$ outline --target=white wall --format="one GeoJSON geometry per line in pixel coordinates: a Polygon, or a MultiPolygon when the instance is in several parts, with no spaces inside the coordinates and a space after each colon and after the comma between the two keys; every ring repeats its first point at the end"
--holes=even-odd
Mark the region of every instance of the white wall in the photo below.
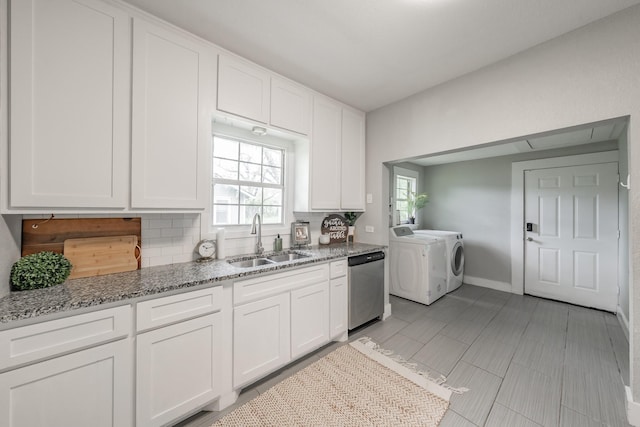
{"type": "Polygon", "coordinates": [[[21,238],[21,215],[2,215],[0,218],[0,298],[10,292],[10,273],[12,265],[20,258],[21,238]]]}
{"type": "MultiPolygon", "coordinates": [[[[367,114],[367,192],[373,194],[373,202],[367,206],[367,212],[358,222],[359,227],[374,226],[375,233],[359,233],[363,241],[383,244],[387,242],[387,222],[388,172],[383,162],[406,159],[416,156],[510,139],[617,117],[630,116],[629,137],[629,170],[640,169],[640,151],[634,147],[634,141],[640,141],[640,57],[640,6],[635,6],[492,65],[367,114]]],[[[640,375],[635,373],[640,367],[640,294],[630,287],[632,390],[636,401],[640,400],[640,375]]],[[[630,206],[633,274],[640,276],[640,214],[633,214],[640,211],[640,173],[632,176],[632,189],[629,194],[630,206]]]]}
{"type": "Polygon", "coordinates": [[[474,278],[482,279],[482,283],[492,282],[496,289],[510,288],[511,274],[511,238],[509,225],[512,219],[511,208],[511,162],[573,155],[594,152],[617,150],[619,145],[614,141],[606,142],[546,151],[519,154],[426,167],[423,170],[424,189],[429,195],[430,201],[421,212],[423,228],[459,231],[463,233],[465,246],[465,283],[473,283],[474,278]]]}

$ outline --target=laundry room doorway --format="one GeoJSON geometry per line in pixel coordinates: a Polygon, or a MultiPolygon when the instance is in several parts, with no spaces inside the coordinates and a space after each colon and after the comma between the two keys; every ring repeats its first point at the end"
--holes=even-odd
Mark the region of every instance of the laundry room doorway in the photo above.
{"type": "Polygon", "coordinates": [[[524,293],[614,312],[616,311],[618,303],[618,162],[524,170],[524,293]]]}

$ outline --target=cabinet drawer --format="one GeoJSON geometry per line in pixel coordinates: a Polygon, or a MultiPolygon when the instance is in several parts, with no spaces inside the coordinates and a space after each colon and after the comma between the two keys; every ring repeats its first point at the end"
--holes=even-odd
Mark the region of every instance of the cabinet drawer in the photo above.
{"type": "Polygon", "coordinates": [[[221,309],[222,301],[222,286],[217,286],[211,288],[174,295],[142,302],[137,304],[137,323],[136,328],[138,332],[177,322],[198,316],[218,311],[221,309]]]}
{"type": "Polygon", "coordinates": [[[325,263],[311,267],[279,273],[264,277],[259,277],[234,283],[234,305],[236,305],[263,298],[268,296],[320,282],[329,278],[329,265],[325,263]]]}
{"type": "Polygon", "coordinates": [[[118,307],[17,328],[0,332],[0,370],[40,360],[119,338],[128,336],[131,330],[131,305],[118,307]]]}
{"type": "Polygon", "coordinates": [[[347,260],[345,259],[343,260],[331,262],[330,266],[331,272],[331,279],[343,276],[347,274],[348,264],[347,260]]]}

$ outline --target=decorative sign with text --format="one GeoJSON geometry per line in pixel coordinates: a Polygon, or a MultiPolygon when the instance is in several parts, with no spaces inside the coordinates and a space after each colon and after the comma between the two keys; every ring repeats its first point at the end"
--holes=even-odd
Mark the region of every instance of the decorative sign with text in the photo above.
{"type": "Polygon", "coordinates": [[[342,243],[346,242],[347,238],[348,230],[348,224],[346,220],[343,216],[336,214],[331,214],[323,219],[321,226],[321,234],[328,234],[330,238],[330,243],[342,243]]]}

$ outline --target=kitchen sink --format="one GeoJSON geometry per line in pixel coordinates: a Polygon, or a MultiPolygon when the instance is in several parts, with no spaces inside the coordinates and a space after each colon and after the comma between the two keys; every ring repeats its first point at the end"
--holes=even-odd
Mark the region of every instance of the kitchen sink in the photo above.
{"type": "Polygon", "coordinates": [[[309,257],[311,255],[307,255],[298,253],[284,253],[286,254],[273,255],[266,258],[277,263],[296,260],[298,259],[305,258],[309,257]]]}
{"type": "Polygon", "coordinates": [[[283,262],[292,261],[299,259],[304,258],[310,257],[312,255],[303,254],[301,253],[291,252],[289,253],[284,253],[271,255],[267,257],[258,257],[250,259],[236,261],[230,260],[228,262],[231,266],[239,268],[248,268],[261,266],[266,265],[271,265],[283,262]]]}
{"type": "Polygon", "coordinates": [[[229,264],[235,267],[241,268],[245,268],[254,267],[270,264],[274,264],[277,262],[266,258],[256,258],[252,259],[232,262],[229,262],[229,264]]]}

